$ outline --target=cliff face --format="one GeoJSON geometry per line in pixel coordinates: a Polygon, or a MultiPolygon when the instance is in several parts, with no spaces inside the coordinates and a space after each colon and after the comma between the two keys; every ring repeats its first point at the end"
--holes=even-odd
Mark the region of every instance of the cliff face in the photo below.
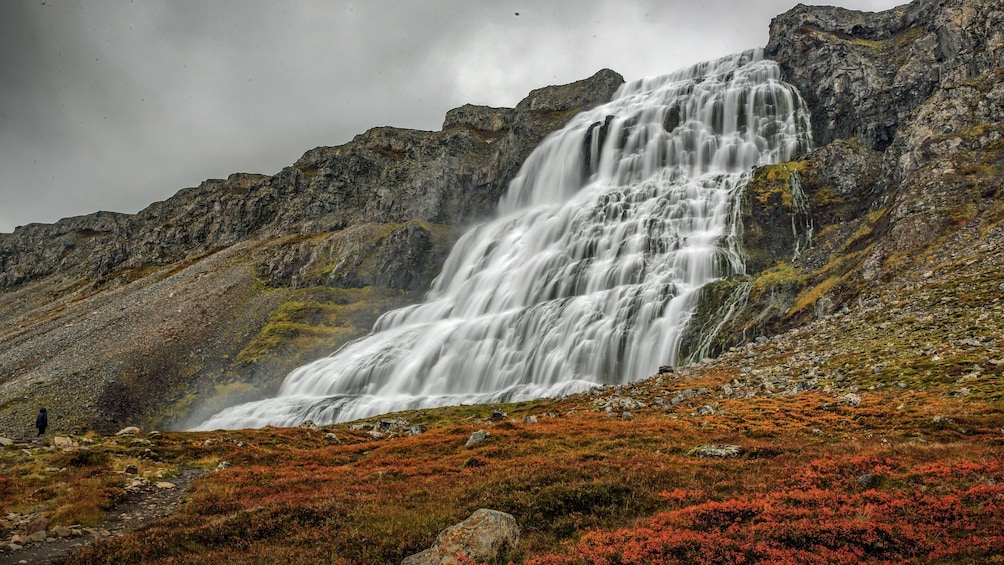
{"type": "Polygon", "coordinates": [[[589,79],[567,85],[537,89],[513,109],[466,106],[448,112],[442,131],[430,132],[383,127],[370,130],[344,146],[316,148],[274,176],[235,173],[225,180],[208,180],[197,187],[181,190],[172,198],[152,205],[135,215],[100,213],[62,220],[52,225],[32,224],[0,238],[0,288],[13,288],[52,274],[98,279],[123,269],[171,263],[253,238],[331,233],[364,223],[402,224],[411,221],[458,226],[491,213],[500,194],[528,154],[546,134],[563,125],[574,113],[606,101],[624,79],[605,69],[589,79]]]}
{"type": "MultiPolygon", "coordinates": [[[[993,0],[920,0],[882,13],[870,14],[829,7],[798,6],[773,20],[766,55],[779,61],[786,79],[797,86],[811,107],[816,150],[800,161],[757,170],[748,190],[744,219],[749,276],[726,281],[707,291],[709,298],[733,296],[742,307],[719,335],[712,352],[757,335],[768,335],[853,306],[859,298],[895,289],[906,297],[918,281],[965,274],[974,263],[995,264],[1004,246],[1002,192],[1004,171],[1004,6],[993,0]],[[804,207],[791,205],[798,193],[804,192],[804,207]]],[[[703,304],[703,319],[715,318],[715,307],[703,304]]]]}
{"type": "Polygon", "coordinates": [[[225,180],[209,180],[132,215],[101,212],[44,225],[30,225],[0,236],[0,424],[8,436],[27,432],[38,404],[47,406],[57,429],[92,427],[108,430],[129,423],[177,424],[195,405],[218,407],[210,397],[225,403],[271,392],[288,370],[307,358],[315,358],[366,332],[380,312],[415,300],[435,276],[461,226],[491,214],[500,195],[536,143],[581,110],[607,101],[624,79],[606,69],[577,83],[537,89],[512,109],[468,105],[448,112],[442,131],[428,132],[383,127],[372,129],[340,147],[318,147],[275,175],[234,174],[225,180]]]}

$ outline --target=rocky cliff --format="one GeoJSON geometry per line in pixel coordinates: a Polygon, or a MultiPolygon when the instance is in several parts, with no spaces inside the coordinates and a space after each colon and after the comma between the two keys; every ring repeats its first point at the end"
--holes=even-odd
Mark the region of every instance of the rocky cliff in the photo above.
{"type": "Polygon", "coordinates": [[[47,405],[57,427],[109,429],[129,423],[175,424],[195,406],[228,402],[271,392],[289,369],[308,357],[316,357],[365,332],[381,312],[415,300],[429,285],[461,227],[490,214],[503,190],[536,144],[579,111],[607,101],[624,79],[605,69],[584,81],[534,90],[513,109],[467,105],[448,112],[441,132],[429,132],[383,127],[370,130],[343,146],[315,148],[276,175],[237,174],[184,190],[133,215],[100,212],[47,225],[33,224],[0,236],[0,423],[9,436],[27,432],[37,405],[47,405]]]}
{"type": "Polygon", "coordinates": [[[953,276],[964,276],[976,263],[995,264],[1004,245],[1002,189],[1004,170],[1004,7],[994,0],[919,0],[878,14],[800,5],[772,20],[766,54],[780,63],[785,80],[797,86],[812,109],[813,134],[818,148],[799,161],[758,169],[747,191],[743,219],[749,273],[707,288],[701,318],[707,328],[721,322],[723,302],[730,302],[738,313],[727,320],[710,349],[712,353],[761,335],[769,335],[855,306],[859,299],[895,288],[906,299],[919,282],[935,279],[949,285],[953,276]]]}

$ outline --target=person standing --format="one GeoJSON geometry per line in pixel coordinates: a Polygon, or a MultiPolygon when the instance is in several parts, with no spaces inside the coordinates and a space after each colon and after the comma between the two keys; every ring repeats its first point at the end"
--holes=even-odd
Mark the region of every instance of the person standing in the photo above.
{"type": "Polygon", "coordinates": [[[35,424],[38,431],[38,436],[42,436],[44,434],[48,424],[47,419],[47,413],[46,408],[42,407],[39,413],[36,418],[36,422],[35,424]]]}

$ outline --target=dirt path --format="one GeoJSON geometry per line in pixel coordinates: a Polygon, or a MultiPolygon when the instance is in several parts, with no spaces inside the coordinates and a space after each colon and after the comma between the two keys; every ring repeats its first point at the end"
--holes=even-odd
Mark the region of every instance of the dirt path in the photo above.
{"type": "Polygon", "coordinates": [[[174,513],[180,505],[191,482],[203,473],[203,469],[185,468],[180,475],[169,480],[173,488],[158,487],[156,482],[145,484],[129,494],[125,500],[107,513],[105,522],[97,527],[84,529],[84,536],[62,538],[28,545],[17,551],[0,554],[0,565],[25,563],[30,564],[54,564],[72,562],[70,558],[73,553],[96,541],[119,536],[147,525],[174,513]]]}

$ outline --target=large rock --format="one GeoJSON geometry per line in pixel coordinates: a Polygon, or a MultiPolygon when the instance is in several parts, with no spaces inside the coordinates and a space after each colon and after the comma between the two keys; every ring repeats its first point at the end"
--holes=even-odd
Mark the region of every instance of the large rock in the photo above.
{"type": "Polygon", "coordinates": [[[859,137],[864,145],[881,150],[891,144],[903,115],[929,96],[938,82],[940,64],[945,54],[939,50],[939,37],[932,25],[938,2],[917,1],[884,12],[868,13],[827,6],[807,6],[801,4],[772,20],[766,54],[780,63],[786,80],[798,87],[812,109],[812,123],[816,142],[823,145],[837,139],[859,137]]]}
{"type": "Polygon", "coordinates": [[[517,546],[520,538],[520,529],[512,515],[490,509],[479,509],[464,521],[440,532],[435,543],[431,548],[408,557],[402,561],[402,565],[443,565],[459,563],[458,556],[480,562],[495,560],[503,556],[506,551],[517,546]]]}

